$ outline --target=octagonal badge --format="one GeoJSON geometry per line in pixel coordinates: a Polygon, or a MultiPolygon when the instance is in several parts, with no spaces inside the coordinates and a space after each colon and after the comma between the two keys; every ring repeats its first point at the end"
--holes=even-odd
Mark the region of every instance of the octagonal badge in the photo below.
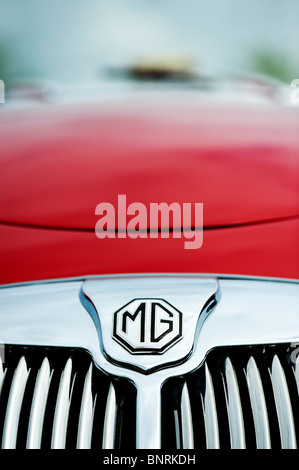
{"type": "Polygon", "coordinates": [[[120,344],[132,354],[162,354],[179,341],[182,337],[182,313],[166,301],[162,299],[141,299],[133,300],[114,313],[114,318],[113,339],[120,344]]]}

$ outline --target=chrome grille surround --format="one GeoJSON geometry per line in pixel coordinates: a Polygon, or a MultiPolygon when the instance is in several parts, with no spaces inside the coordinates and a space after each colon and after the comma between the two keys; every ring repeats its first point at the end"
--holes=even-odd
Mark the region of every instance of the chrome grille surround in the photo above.
{"type": "Polygon", "coordinates": [[[66,348],[40,347],[9,345],[6,352],[6,374],[0,399],[0,436],[2,449],[66,449],[109,449],[125,447],[134,447],[135,443],[134,427],[132,423],[135,419],[136,389],[126,380],[117,381],[103,373],[95,366],[89,353],[82,350],[66,348]]]}
{"type": "MultiPolygon", "coordinates": [[[[88,351],[90,362],[81,381],[80,410],[77,415],[75,447],[92,447],[95,401],[91,383],[94,372],[103,375],[107,383],[101,420],[102,434],[98,447],[110,448],[119,446],[117,414],[115,410],[119,401],[115,387],[118,380],[133,384],[137,395],[129,406],[136,414],[136,448],[160,448],[163,443],[163,421],[164,391],[172,380],[184,381],[175,387],[179,406],[173,407],[175,443],[176,448],[191,448],[198,446],[197,428],[194,421],[194,392],[189,378],[198,373],[205,388],[198,387],[203,414],[204,440],[206,448],[222,447],[222,429],[218,422],[219,416],[218,390],[221,382],[230,448],[244,448],[248,446],[247,422],[243,415],[245,386],[249,412],[256,448],[268,448],[278,443],[284,448],[297,447],[296,428],[294,421],[294,383],[297,396],[298,366],[289,361],[287,369],[279,354],[274,354],[267,367],[271,385],[272,402],[271,413],[275,413],[279,439],[271,436],[269,422],[268,397],[264,390],[265,375],[252,352],[243,368],[240,390],[240,372],[236,373],[238,361],[229,355],[223,360],[217,388],[214,382],[217,368],[210,366],[209,357],[224,348],[278,348],[299,342],[299,282],[270,279],[246,278],[232,278],[220,276],[176,275],[98,276],[97,281],[105,283],[109,291],[117,293],[124,288],[132,299],[136,298],[136,285],[145,283],[153,289],[167,287],[166,292],[179,292],[183,285],[195,285],[202,280],[212,279],[218,284],[219,300],[205,321],[201,323],[191,351],[173,364],[166,363],[149,373],[112,361],[104,349],[99,326],[94,318],[88,314],[80,299],[85,279],[33,283],[26,285],[3,286],[0,290],[0,338],[7,348],[48,348],[56,350],[88,351]],[[289,391],[291,376],[293,377],[291,397],[289,391]]],[[[3,419],[2,448],[15,448],[22,439],[18,424],[24,410],[23,398],[28,391],[29,378],[34,374],[25,355],[21,355],[13,373],[3,419]]],[[[61,371],[56,397],[48,444],[52,448],[68,448],[68,433],[74,385],[73,359],[70,354],[61,371]]],[[[48,395],[54,373],[46,354],[35,373],[35,386],[31,397],[29,423],[23,445],[30,448],[40,447],[44,438],[42,426],[47,410],[48,395]]],[[[0,387],[2,401],[10,372],[5,363],[0,365],[0,387]]],[[[170,355],[182,345],[179,343],[166,353],[170,355]]]]}
{"type": "Polygon", "coordinates": [[[297,447],[299,424],[295,418],[299,411],[298,389],[296,383],[295,368],[290,359],[291,350],[290,345],[282,344],[278,345],[221,347],[209,352],[203,365],[196,371],[181,378],[171,379],[162,387],[162,430],[168,423],[168,429],[173,429],[172,436],[163,435],[162,447],[190,448],[190,443],[197,449],[268,449],[273,448],[292,449],[297,447]],[[188,428],[191,438],[187,440],[182,429],[188,428]],[[182,412],[187,406],[188,412],[182,412]]]}

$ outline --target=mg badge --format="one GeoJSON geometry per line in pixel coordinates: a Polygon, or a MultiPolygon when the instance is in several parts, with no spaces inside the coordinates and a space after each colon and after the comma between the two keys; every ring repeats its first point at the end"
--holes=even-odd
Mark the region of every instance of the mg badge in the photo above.
{"type": "Polygon", "coordinates": [[[113,338],[132,354],[162,354],[179,341],[182,337],[182,313],[165,300],[161,299],[134,299],[114,313],[114,321],[113,338]]]}
{"type": "Polygon", "coordinates": [[[118,375],[123,368],[147,375],[155,373],[165,368],[174,367],[190,359],[195,350],[202,326],[217,304],[220,293],[217,279],[192,275],[139,275],[129,275],[125,276],[105,276],[94,279],[85,280],[82,285],[80,295],[81,302],[88,312],[98,333],[99,348],[92,353],[102,368],[108,364],[119,367],[114,373],[118,375]]]}

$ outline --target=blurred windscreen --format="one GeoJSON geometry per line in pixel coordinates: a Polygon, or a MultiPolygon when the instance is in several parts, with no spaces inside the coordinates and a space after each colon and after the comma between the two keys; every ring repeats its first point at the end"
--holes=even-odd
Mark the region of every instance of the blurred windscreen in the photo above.
{"type": "Polygon", "coordinates": [[[0,0],[0,78],[8,84],[21,80],[45,80],[66,84],[88,83],[108,79],[115,74],[130,70],[135,78],[144,78],[143,71],[149,65],[156,75],[162,77],[166,67],[173,67],[180,77],[186,76],[194,65],[200,70],[220,76],[223,70],[233,70],[263,74],[289,83],[299,75],[299,0],[293,0],[88,0],[0,0]]]}

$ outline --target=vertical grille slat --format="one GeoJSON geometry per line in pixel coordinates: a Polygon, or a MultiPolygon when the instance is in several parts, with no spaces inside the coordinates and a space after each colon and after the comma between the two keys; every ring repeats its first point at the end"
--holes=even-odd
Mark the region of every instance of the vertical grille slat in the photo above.
{"type": "Polygon", "coordinates": [[[298,357],[295,363],[294,372],[294,374],[297,388],[298,396],[299,394],[299,359],[298,357]]]}
{"type": "Polygon", "coordinates": [[[185,376],[169,379],[162,388],[162,440],[163,448],[182,448],[182,410],[181,399],[188,390],[188,409],[191,417],[185,421],[187,432],[194,436],[194,448],[199,450],[204,449],[245,449],[296,448],[298,439],[299,426],[295,419],[299,409],[299,399],[296,378],[298,378],[298,363],[292,363],[292,346],[288,344],[265,345],[220,347],[210,351],[198,369],[185,376]]]}
{"type": "Polygon", "coordinates": [[[5,372],[3,363],[1,355],[0,356],[0,395],[1,397],[1,392],[5,376],[5,372]]]}
{"type": "Polygon", "coordinates": [[[225,361],[225,366],[224,379],[225,383],[227,404],[227,408],[229,423],[230,434],[231,444],[232,449],[244,449],[246,445],[245,440],[245,436],[244,423],[238,383],[235,371],[232,365],[231,360],[227,357],[225,361]]]}
{"type": "Polygon", "coordinates": [[[295,428],[292,409],[291,402],[286,379],[281,363],[277,355],[275,355],[272,362],[271,371],[271,378],[273,389],[277,413],[281,439],[281,444],[283,449],[292,449],[296,448],[296,441],[295,428]]]}
{"type": "Polygon", "coordinates": [[[254,358],[251,356],[247,364],[246,372],[246,376],[252,409],[255,428],[256,444],[258,449],[271,449],[271,442],[269,422],[266,403],[263,386],[260,374],[254,358]]]}
{"type": "Polygon", "coordinates": [[[182,444],[182,449],[194,449],[194,438],[193,433],[192,414],[189,393],[187,384],[185,383],[182,390],[181,403],[181,422],[182,444]]]}
{"type": "Polygon", "coordinates": [[[293,363],[291,344],[218,347],[210,351],[201,365],[195,371],[167,379],[160,390],[156,389],[156,396],[150,388],[143,388],[139,400],[147,399],[149,404],[146,423],[138,413],[138,395],[140,391],[127,379],[110,376],[97,368],[88,352],[80,349],[50,347],[6,346],[5,364],[0,362],[0,439],[3,449],[65,449],[131,449],[158,442],[156,432],[158,428],[161,449],[260,449],[279,448],[288,449],[297,447],[299,427],[296,419],[299,409],[298,380],[299,362],[293,363]],[[156,413],[158,403],[161,414],[156,413]]]}
{"type": "Polygon", "coordinates": [[[16,449],[17,436],[19,424],[19,420],[23,399],[25,388],[29,373],[29,369],[27,367],[26,361],[23,356],[19,361],[19,362],[14,374],[10,390],[6,412],[5,421],[3,429],[2,446],[3,449],[16,449]]]}
{"type": "Polygon", "coordinates": [[[71,378],[72,372],[72,360],[68,359],[61,377],[57,399],[54,419],[52,436],[51,449],[61,449],[65,448],[67,428],[71,396],[72,382],[71,378]]]}
{"type": "Polygon", "coordinates": [[[95,402],[92,395],[92,364],[91,364],[86,375],[84,385],[80,414],[78,430],[77,445],[77,449],[91,449],[92,434],[94,415],[94,410],[95,402]]]}
{"type": "Polygon", "coordinates": [[[102,449],[114,449],[115,441],[116,416],[116,398],[115,389],[111,381],[110,385],[106,405],[106,410],[105,414],[103,434],[102,449]]]}
{"type": "Polygon", "coordinates": [[[0,363],[0,385],[2,389],[0,396],[0,443],[4,449],[92,449],[97,450],[102,449],[102,445],[106,448],[134,448],[136,437],[136,389],[130,382],[113,379],[97,368],[86,350],[62,347],[7,345],[5,352],[5,364],[0,363]]]}
{"type": "Polygon", "coordinates": [[[206,445],[207,449],[220,449],[219,434],[218,421],[214,389],[212,380],[210,372],[207,364],[205,364],[205,388],[203,401],[204,415],[204,420],[206,435],[206,445]]]}
{"type": "Polygon", "coordinates": [[[179,413],[177,409],[174,409],[174,419],[175,435],[176,449],[181,449],[181,435],[180,424],[179,413]]]}
{"type": "Polygon", "coordinates": [[[40,449],[43,429],[44,418],[45,412],[48,396],[51,379],[51,373],[49,361],[45,358],[38,372],[33,396],[28,429],[27,442],[27,449],[40,449]]]}

